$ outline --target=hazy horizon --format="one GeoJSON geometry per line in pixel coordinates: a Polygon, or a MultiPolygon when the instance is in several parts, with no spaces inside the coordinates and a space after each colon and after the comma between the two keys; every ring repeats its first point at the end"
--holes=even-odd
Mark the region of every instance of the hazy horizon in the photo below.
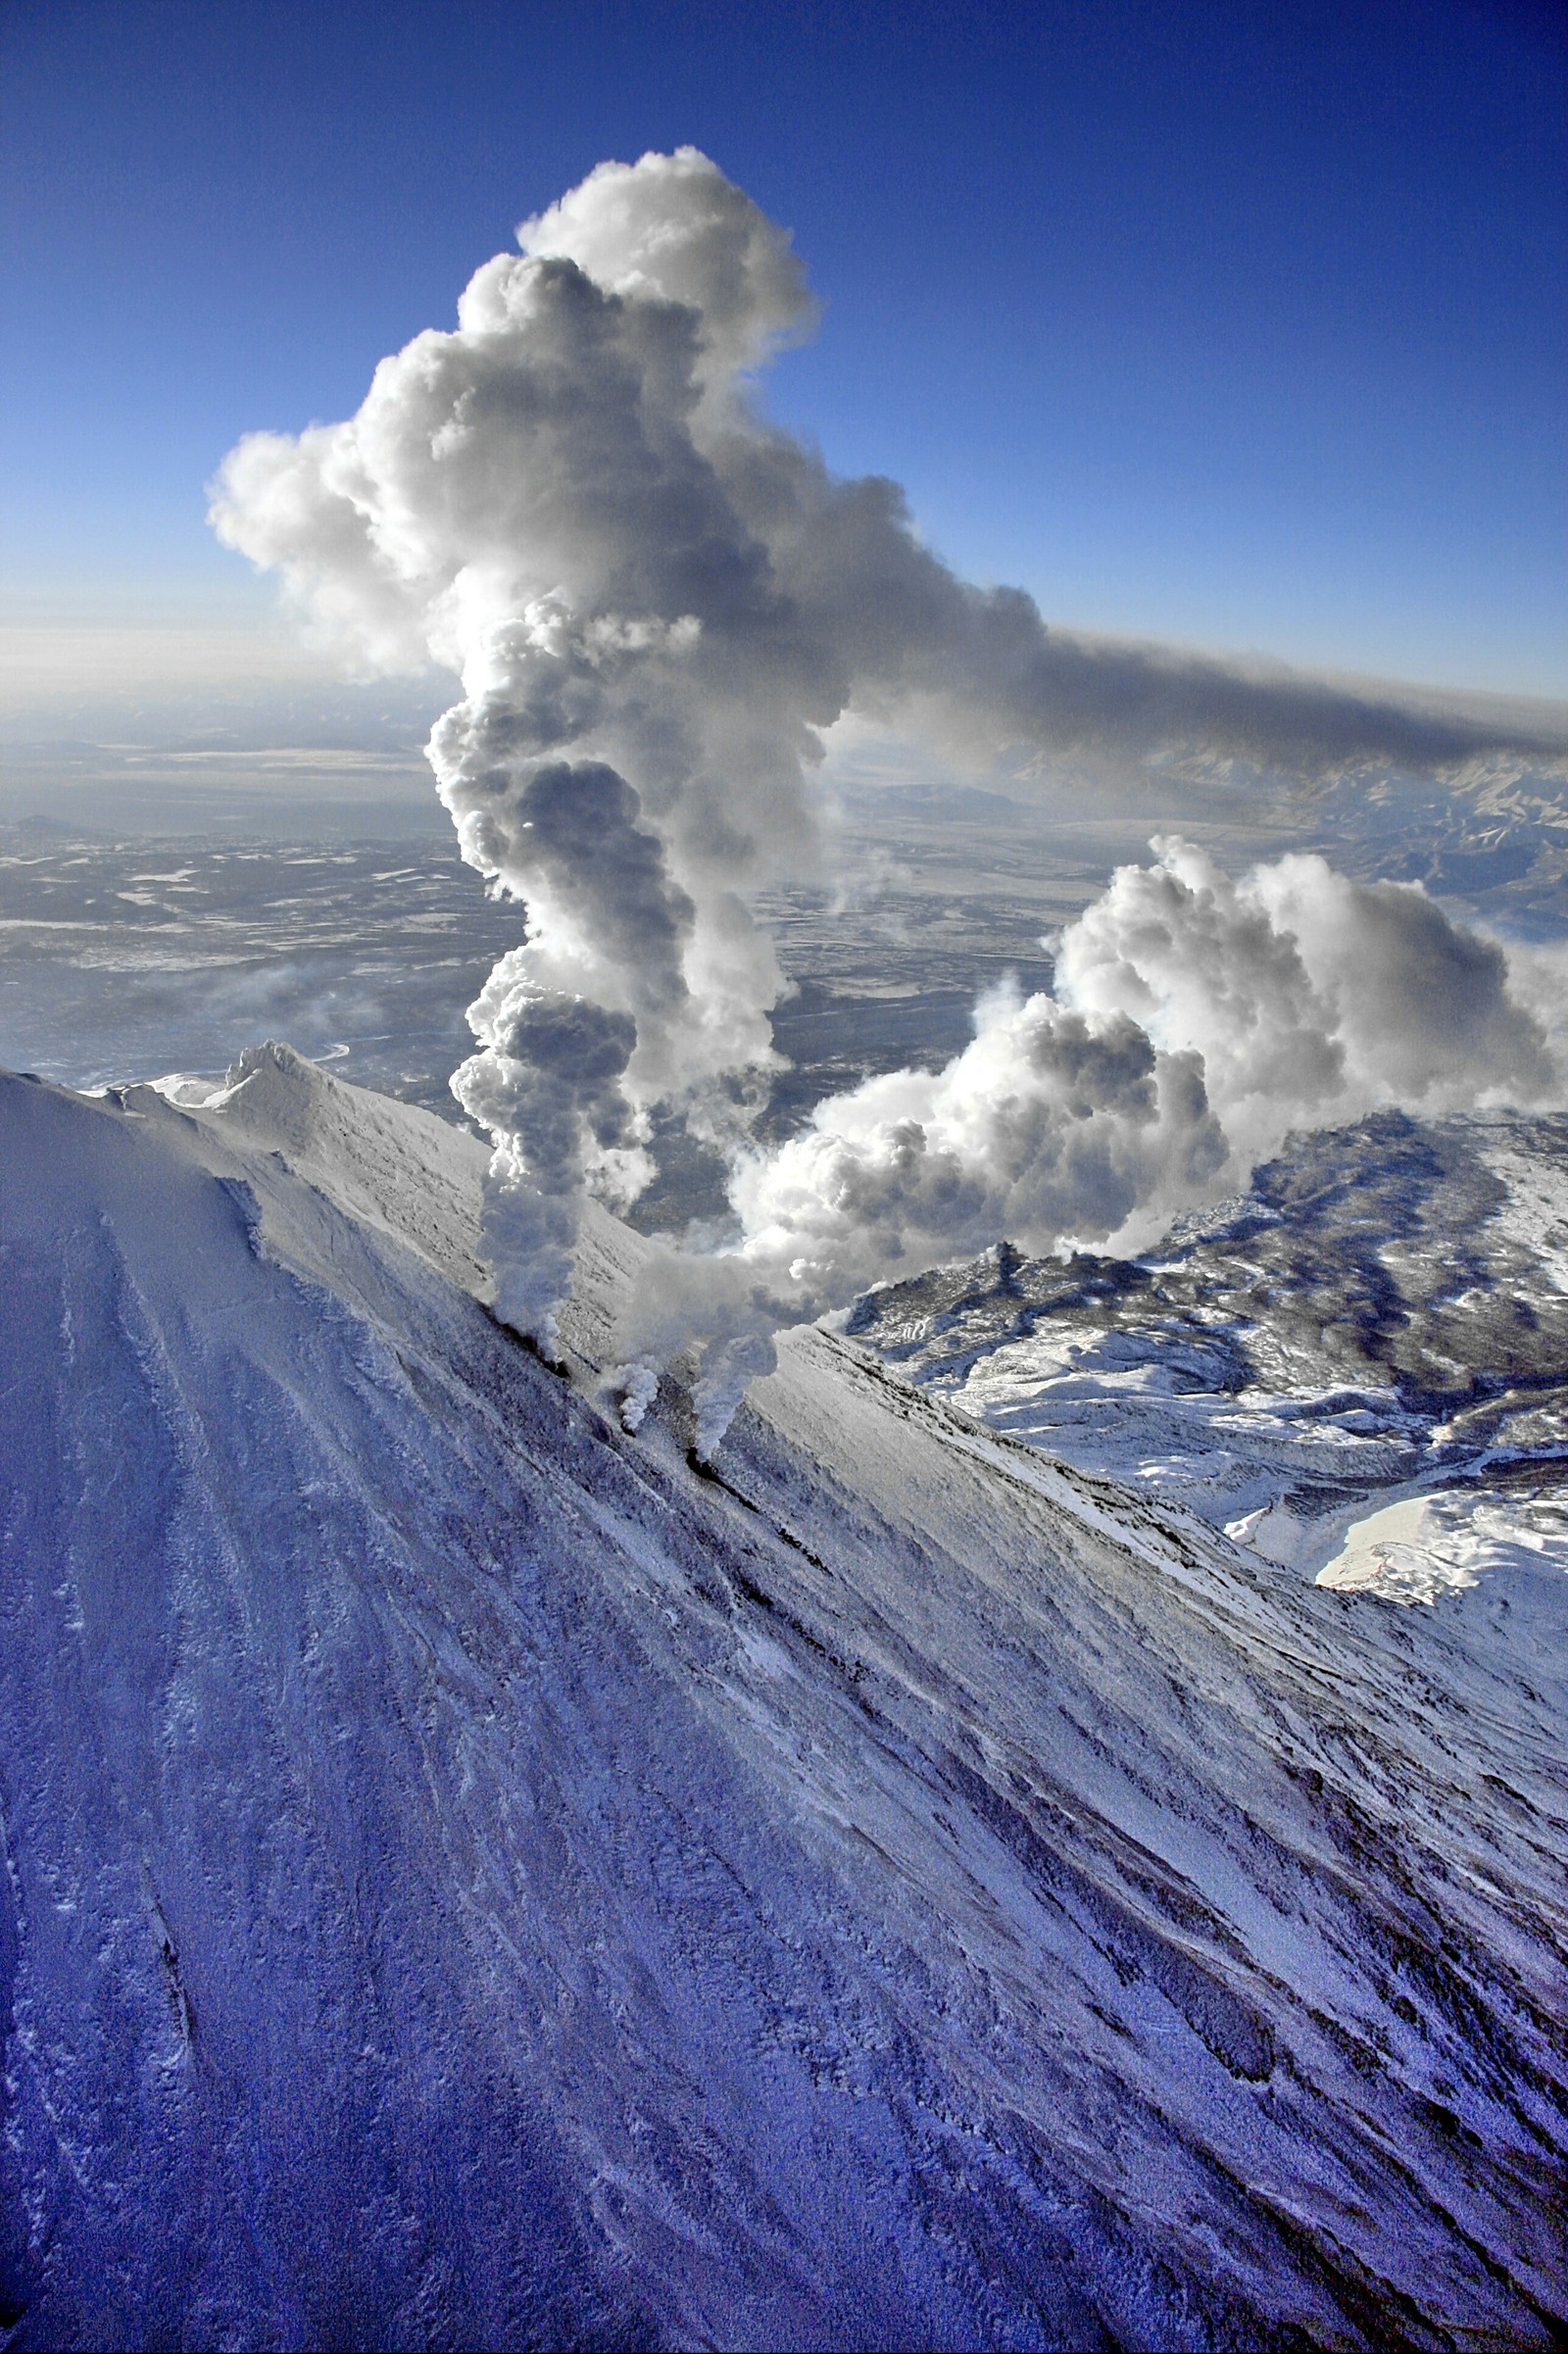
{"type": "Polygon", "coordinates": [[[21,2],[0,21],[0,144],[12,235],[4,265],[16,353],[0,408],[12,484],[0,535],[0,616],[111,634],[162,616],[175,631],[232,633],[246,663],[268,670],[287,657],[268,600],[205,531],[206,487],[240,432],[346,414],[380,355],[451,318],[455,291],[534,212],[600,161],[696,142],[795,235],[822,311],[816,338],[780,359],[769,406],[841,474],[883,470],[906,485],[922,537],[970,579],[1019,582],[1061,626],[1464,690],[1568,696],[1568,474],[1561,432],[1564,315],[1544,294],[1568,270],[1568,210],[1559,127],[1568,105],[1568,40],[1549,10],[1329,0],[1271,15],[1232,0],[1207,8],[881,9],[845,0],[755,25],[719,9],[600,8],[586,40],[580,8],[395,0],[377,15],[262,0],[241,12],[177,0],[21,2]]]}

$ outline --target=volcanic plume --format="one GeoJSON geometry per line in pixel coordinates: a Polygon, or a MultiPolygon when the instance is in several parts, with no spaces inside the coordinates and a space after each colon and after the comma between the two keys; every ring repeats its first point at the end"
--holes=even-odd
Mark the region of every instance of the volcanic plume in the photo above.
{"type": "Polygon", "coordinates": [[[760,885],[820,871],[822,732],[848,711],[959,732],[976,746],[1194,748],[1312,770],[1360,755],[1430,767],[1476,749],[1467,729],[1298,679],[1255,681],[1211,663],[1089,645],[1047,628],[1027,595],[966,585],[920,544],[895,483],[840,477],[759,409],[757,372],[813,323],[813,304],[788,237],[695,148],[600,167],[472,276],[452,332],[426,331],[379,366],[361,410],[344,423],[246,438],[224,463],[212,514],[220,537],[282,577],[312,629],[359,669],[452,668],[464,695],[435,727],[428,754],[466,860],[526,907],[526,937],[499,963],[469,1015],[479,1047],[452,1085],[493,1143],[485,1229],[501,1315],[550,1349],[586,1195],[624,1208],[651,1178],[652,1114],[661,1107],[729,1161],[735,1229],[725,1249],[660,1248],[625,1312],[625,1412],[635,1422],[670,1353],[700,1343],[700,1443],[710,1446],[780,1324],[817,1315],[882,1276],[1011,1235],[1028,1249],[1130,1234],[1220,1183],[1290,1128],[1389,1101],[1458,1103],[1489,1088],[1537,1097],[1556,1083],[1540,1028],[1511,996],[1501,953],[1462,932],[1417,890],[1357,886],[1299,857],[1233,882],[1177,843],[1150,869],[1125,869],[1060,944],[1057,994],[984,1003],[972,1045],[944,1070],[895,1072],[819,1105],[805,1132],[765,1152],[751,1138],[776,1055],[768,1020],[785,981],[748,902],[760,885]]]}

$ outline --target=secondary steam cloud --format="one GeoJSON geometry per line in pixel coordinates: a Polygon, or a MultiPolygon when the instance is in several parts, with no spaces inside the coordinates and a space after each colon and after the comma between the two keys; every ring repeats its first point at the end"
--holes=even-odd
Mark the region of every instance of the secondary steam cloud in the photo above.
{"type": "Polygon", "coordinates": [[[1187,746],[1303,767],[1363,754],[1431,765],[1475,750],[1467,730],[1303,682],[1253,682],[1211,664],[1088,647],[1048,630],[1023,593],[967,586],[918,543],[893,482],[840,479],[755,407],[755,373],[812,323],[812,303],[787,236],[694,149],[600,168],[471,278],[453,332],[425,332],[379,366],[361,411],[344,423],[246,438],[223,466],[213,514],[222,539],[282,577],[315,631],[362,670],[451,666],[464,686],[428,750],[466,860],[526,905],[526,939],[500,962],[470,1015],[479,1048],[452,1084],[494,1144],[485,1227],[502,1315],[551,1349],[585,1194],[624,1206],[650,1177],[651,1113],[667,1105],[729,1159],[739,1235],[721,1253],[662,1247],[626,1318],[626,1414],[641,1415],[659,1363],[697,1340],[702,1443],[711,1444],[781,1323],[821,1313],[887,1272],[1012,1237],[1026,1247],[1133,1235],[1237,1171],[1298,1122],[1345,1117],[1377,1103],[1466,1103],[1491,1087],[1530,1097],[1555,1085],[1542,1033],[1510,996],[1501,953],[1457,929],[1416,889],[1354,887],[1314,858],[1287,858],[1233,885],[1193,850],[1167,842],[1151,869],[1125,869],[1059,944],[1057,995],[984,1004],[972,1045],[942,1071],[906,1070],[823,1103],[805,1132],[770,1153],[748,1141],[774,1055],[768,1016],[784,986],[771,945],[747,910],[759,884],[812,873],[821,856],[820,733],[844,713],[926,719],[985,746],[1187,746]]]}

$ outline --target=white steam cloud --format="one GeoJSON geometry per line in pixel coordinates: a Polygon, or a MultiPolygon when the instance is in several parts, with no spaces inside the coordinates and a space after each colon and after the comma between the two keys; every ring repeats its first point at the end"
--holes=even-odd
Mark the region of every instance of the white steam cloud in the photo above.
{"type": "Polygon", "coordinates": [[[666,1104],[729,1157],[740,1239],[722,1254],[661,1248],[625,1322],[627,1417],[641,1418],[659,1362],[699,1340],[701,1444],[710,1445],[781,1323],[819,1313],[891,1270],[1012,1238],[1027,1247],[1129,1236],[1224,1180],[1304,1119],[1320,1122],[1392,1101],[1451,1105],[1493,1089],[1536,1096],[1555,1084],[1540,1029],[1510,997],[1501,953],[1457,929],[1416,889],[1354,887],[1314,858],[1287,858],[1233,885],[1189,848],[1165,843],[1152,869],[1125,869],[1059,944],[1058,996],[986,1003],[971,1046],[940,1072],[902,1071],[821,1103],[807,1131],[769,1154],[747,1141],[774,1054],[768,1017],[783,977],[745,903],[759,883],[812,872],[819,858],[821,732],[844,713],[921,715],[986,744],[1196,746],[1308,767],[1367,754],[1431,764],[1466,757],[1482,739],[1465,728],[1293,680],[1258,683],[1214,665],[1085,646],[1048,631],[1027,596],[967,587],[919,545],[894,483],[840,479],[753,407],[752,374],[812,322],[812,304],[787,237],[695,149],[599,168],[470,280],[453,333],[426,332],[379,366],[361,411],[346,423],[246,438],[224,464],[213,513],[220,538],[282,576],[317,635],[360,669],[454,668],[465,695],[437,725],[428,752],[466,860],[526,905],[526,940],[501,961],[470,1015],[479,1050],[453,1079],[458,1099],[494,1139],[486,1229],[502,1316],[551,1349],[585,1193],[624,1206],[649,1179],[650,1113],[666,1104]]]}

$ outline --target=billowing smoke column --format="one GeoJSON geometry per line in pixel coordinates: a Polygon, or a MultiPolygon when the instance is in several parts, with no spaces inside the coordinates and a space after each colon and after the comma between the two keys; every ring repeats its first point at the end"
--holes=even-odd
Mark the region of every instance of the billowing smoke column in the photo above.
{"type": "Polygon", "coordinates": [[[966,587],[916,542],[895,484],[839,478],[752,406],[753,373],[811,322],[811,303],[786,236],[695,149],[601,168],[473,276],[451,333],[426,332],[378,368],[362,410],[346,423],[244,440],[224,465],[213,513],[220,537],[283,577],[314,628],[362,669],[451,666],[465,689],[428,747],[466,859],[526,906],[526,939],[500,962],[470,1014],[479,1050],[453,1079],[458,1099],[495,1141],[485,1222],[501,1315],[552,1348],[585,1193],[624,1206],[649,1179],[650,1113],[665,1104],[729,1158],[742,1238],[722,1254],[660,1248],[626,1318],[626,1414],[635,1421],[671,1351],[701,1341],[700,1437],[710,1445],[782,1322],[814,1315],[908,1260],[954,1256],[1008,1235],[1027,1247],[1130,1234],[1216,1184],[1301,1118],[1330,1119],[1383,1101],[1469,1102],[1480,1084],[1537,1093],[1552,1080],[1539,1033],[1509,998],[1500,955],[1454,929],[1417,891],[1356,889],[1313,859],[1288,859],[1234,886],[1176,844],[1149,870],[1126,869],[1060,944],[1058,997],[987,1003],[972,1045],[946,1069],[881,1078],[820,1105],[808,1130],[769,1155],[747,1143],[773,1054],[768,1017],[783,977],[746,904],[758,884],[815,870],[821,731],[844,712],[926,712],[985,745],[1186,744],[1299,764],[1369,753],[1430,763],[1473,749],[1466,731],[1300,682],[1257,684],[1211,665],[1089,647],[1047,631],[1026,596],[966,587]]]}
{"type": "Polygon", "coordinates": [[[361,413],[346,424],[244,441],[225,464],[214,515],[220,536],[284,576],[317,626],[362,665],[419,666],[433,659],[460,671],[466,696],[436,727],[429,754],[467,860],[527,904],[527,940],[500,965],[472,1013],[481,1051],[456,1076],[459,1099],[496,1140],[487,1220],[501,1313],[550,1346],[585,1187],[622,1203],[646,1182],[649,1106],[673,1099],[716,1141],[743,1125],[748,1087],[773,1060],[767,1014],[783,984],[770,945],[752,923],[741,893],[767,876],[808,865],[815,852],[814,728],[843,710],[849,677],[830,636],[783,584],[773,541],[800,537],[810,506],[838,496],[819,468],[752,419],[740,391],[745,375],[809,318],[808,296],[786,239],[706,160],[692,152],[601,170],[476,274],[462,298],[456,333],[425,333],[379,368],[361,413]]]}
{"type": "Polygon", "coordinates": [[[769,1335],[780,1322],[837,1306],[887,1275],[979,1252],[1004,1236],[1037,1254],[1070,1240],[1135,1250],[1153,1240],[1176,1211],[1236,1186],[1296,1128],[1335,1124],[1395,1103],[1436,1112],[1559,1097],[1560,1076],[1537,1018],[1511,996],[1503,952],[1456,925],[1416,886],[1352,884],[1316,856],[1292,855],[1233,881],[1190,844],[1157,841],[1152,867],[1127,866],[1057,942],[1055,995],[999,993],[977,1007],[974,1042],[944,1067],[880,1076],[819,1103],[806,1129],[774,1152],[739,1155],[731,1188],[746,1233],[739,1251],[708,1265],[704,1292],[671,1252],[641,1302],[652,1356],[677,1344],[694,1296],[703,1298],[705,1330],[731,1333],[712,1349],[697,1397],[705,1430],[720,1432],[751,1376],[769,1361],[769,1335]]]}

